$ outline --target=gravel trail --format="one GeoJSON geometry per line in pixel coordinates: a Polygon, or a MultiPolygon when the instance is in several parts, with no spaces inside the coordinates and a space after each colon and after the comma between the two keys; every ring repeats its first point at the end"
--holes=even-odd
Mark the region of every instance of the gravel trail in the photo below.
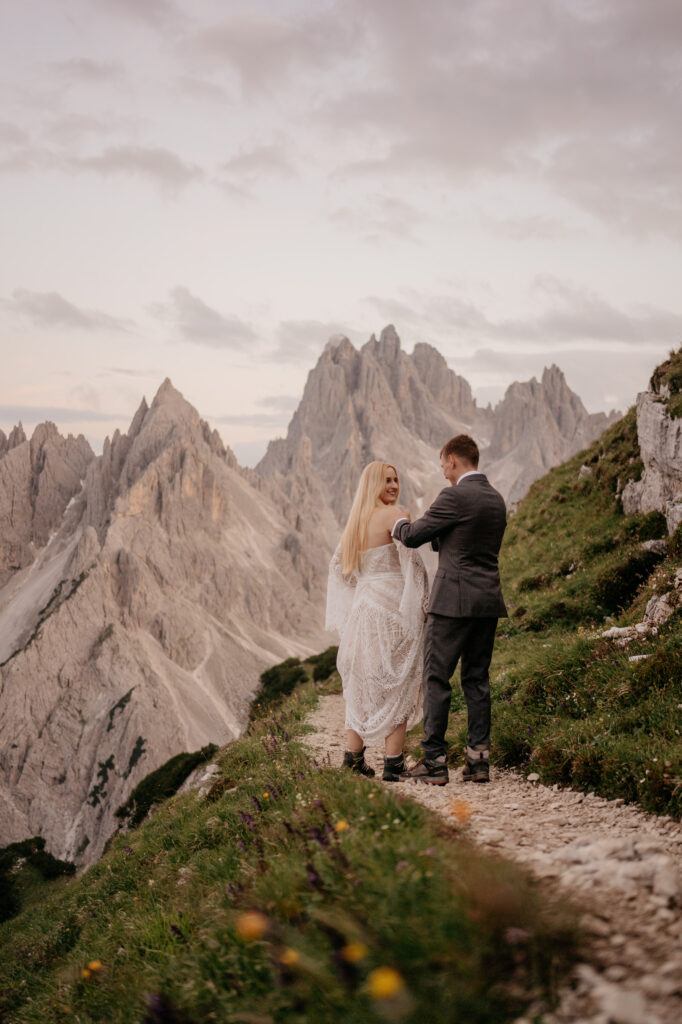
{"type": "MultiPolygon", "coordinates": [[[[568,789],[545,786],[514,773],[492,769],[490,785],[464,784],[459,769],[451,769],[449,785],[440,787],[406,782],[391,787],[419,801],[465,832],[468,838],[487,850],[523,865],[533,876],[557,887],[583,910],[582,924],[590,938],[589,963],[578,964],[557,1010],[542,1017],[544,1024],[680,1024],[682,1020],[682,829],[675,819],[648,814],[637,807],[568,789]]],[[[340,766],[343,758],[344,705],[342,695],[323,696],[308,720],[315,732],[304,737],[318,759],[340,766]]],[[[381,775],[382,750],[367,748],[367,760],[381,775]]]]}

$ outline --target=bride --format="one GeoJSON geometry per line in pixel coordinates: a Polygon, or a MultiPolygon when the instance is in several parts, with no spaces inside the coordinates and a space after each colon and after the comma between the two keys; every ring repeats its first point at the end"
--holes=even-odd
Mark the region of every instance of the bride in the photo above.
{"type": "Polygon", "coordinates": [[[422,718],[421,682],[424,626],[428,599],[428,580],[420,554],[390,539],[394,522],[408,513],[395,507],[399,492],[399,476],[392,465],[376,460],[363,469],[345,529],[329,566],[326,629],[337,629],[341,635],[336,665],[341,676],[346,707],[346,748],[344,766],[370,777],[376,773],[364,762],[365,745],[385,741],[383,780],[396,782],[405,770],[403,745],[406,730],[422,718]]]}

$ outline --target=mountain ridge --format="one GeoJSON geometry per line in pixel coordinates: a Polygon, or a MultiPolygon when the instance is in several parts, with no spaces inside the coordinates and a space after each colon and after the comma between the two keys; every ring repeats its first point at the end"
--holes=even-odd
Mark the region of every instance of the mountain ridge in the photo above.
{"type": "Polygon", "coordinates": [[[114,813],[141,777],[179,751],[234,739],[243,729],[261,670],[291,654],[309,653],[321,645],[323,635],[310,587],[306,548],[291,541],[291,528],[272,498],[252,484],[217,436],[168,381],[149,407],[143,399],[127,435],[116,432],[100,456],[90,460],[81,488],[68,502],[59,525],[33,562],[14,574],[0,596],[0,832],[9,842],[40,834],[62,858],[86,864],[97,858],[116,823],[114,813]]]}
{"type": "Polygon", "coordinates": [[[297,459],[312,464],[323,483],[337,525],[345,521],[361,466],[375,457],[397,462],[402,481],[402,498],[422,509],[443,487],[438,462],[439,447],[458,432],[473,433],[481,450],[481,467],[510,503],[517,501],[540,474],[594,440],[620,413],[588,414],[580,398],[568,387],[563,372],[555,365],[545,369],[540,381],[513,382],[495,408],[478,406],[467,381],[450,369],[440,351],[424,342],[416,345],[411,356],[403,350],[394,325],[388,325],[358,350],[344,335],[329,341],[307,379],[302,398],[290,421],[286,437],[271,442],[255,471],[278,482],[284,491],[296,489],[288,478],[297,459]]]}

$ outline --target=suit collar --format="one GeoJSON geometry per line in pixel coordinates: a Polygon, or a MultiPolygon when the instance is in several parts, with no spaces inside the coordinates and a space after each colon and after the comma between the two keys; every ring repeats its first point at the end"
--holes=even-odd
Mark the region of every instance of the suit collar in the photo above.
{"type": "Polygon", "coordinates": [[[469,471],[460,478],[455,486],[459,486],[468,482],[474,481],[487,482],[487,477],[480,471],[469,471]]]}

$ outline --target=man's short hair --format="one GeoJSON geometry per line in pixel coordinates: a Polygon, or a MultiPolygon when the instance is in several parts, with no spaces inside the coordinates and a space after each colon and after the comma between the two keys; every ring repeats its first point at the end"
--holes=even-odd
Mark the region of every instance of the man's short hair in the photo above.
{"type": "Polygon", "coordinates": [[[471,436],[464,434],[460,434],[450,439],[442,448],[440,452],[440,456],[446,456],[455,455],[475,467],[477,467],[479,462],[479,449],[476,443],[471,436]]]}

